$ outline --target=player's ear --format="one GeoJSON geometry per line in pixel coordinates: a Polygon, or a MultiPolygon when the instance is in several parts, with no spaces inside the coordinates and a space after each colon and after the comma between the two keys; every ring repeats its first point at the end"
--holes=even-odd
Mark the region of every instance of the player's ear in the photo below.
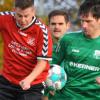
{"type": "Polygon", "coordinates": [[[14,12],[15,12],[15,7],[11,10],[14,12]]]}
{"type": "Polygon", "coordinates": [[[100,26],[100,17],[98,20],[100,26]]]}
{"type": "Polygon", "coordinates": [[[67,30],[69,30],[71,26],[71,22],[67,22],[67,30]]]}

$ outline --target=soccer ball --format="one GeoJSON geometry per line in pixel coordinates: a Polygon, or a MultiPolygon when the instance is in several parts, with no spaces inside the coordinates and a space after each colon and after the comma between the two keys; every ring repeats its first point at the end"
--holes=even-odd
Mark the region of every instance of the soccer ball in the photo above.
{"type": "Polygon", "coordinates": [[[48,87],[54,90],[58,90],[62,89],[65,85],[67,80],[67,76],[66,73],[62,67],[58,65],[54,64],[53,64],[50,69],[49,72],[48,76],[47,77],[46,82],[45,82],[47,86],[48,87]]]}

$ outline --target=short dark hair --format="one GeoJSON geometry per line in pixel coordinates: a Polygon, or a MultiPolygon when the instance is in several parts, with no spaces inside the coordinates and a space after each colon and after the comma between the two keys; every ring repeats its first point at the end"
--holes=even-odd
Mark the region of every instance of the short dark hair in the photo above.
{"type": "Polygon", "coordinates": [[[69,16],[68,12],[67,12],[63,10],[55,10],[51,11],[48,15],[48,20],[50,24],[50,21],[51,17],[55,16],[60,15],[64,16],[66,23],[69,21],[69,16]]]}
{"type": "Polygon", "coordinates": [[[92,14],[94,18],[99,19],[100,17],[100,0],[87,0],[85,1],[81,4],[81,5],[79,9],[79,14],[78,12],[79,17],[81,15],[87,16],[91,13],[92,14]]]}
{"type": "Polygon", "coordinates": [[[34,0],[15,0],[15,7],[18,7],[22,9],[25,9],[34,5],[34,0]]]}

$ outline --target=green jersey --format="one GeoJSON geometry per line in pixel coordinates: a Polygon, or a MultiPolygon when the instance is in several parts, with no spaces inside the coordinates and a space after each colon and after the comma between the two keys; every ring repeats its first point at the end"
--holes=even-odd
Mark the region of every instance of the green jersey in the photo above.
{"type": "MultiPolygon", "coordinates": [[[[44,95],[49,97],[50,99],[51,94],[48,92],[53,91],[55,91],[51,88],[47,87],[46,89],[45,87],[44,94],[44,95]]],[[[55,56],[56,52],[57,44],[57,42],[53,44],[53,50],[52,55],[55,56]]],[[[64,66],[62,61],[61,66],[63,67],[64,66]]],[[[50,64],[52,65],[53,64],[51,60],[50,64]]]]}
{"type": "MultiPolygon", "coordinates": [[[[44,95],[49,97],[49,99],[52,95],[48,92],[53,91],[55,91],[51,88],[47,87],[46,89],[45,87],[44,94],[44,95]]],[[[56,53],[57,43],[56,41],[54,44],[53,42],[53,51],[52,56],[55,56],[56,53]]],[[[60,65],[63,67],[64,66],[63,61],[60,65]]],[[[51,60],[50,64],[52,65],[53,64],[51,60]]]]}
{"type": "MultiPolygon", "coordinates": [[[[50,91],[55,91],[51,88],[47,87],[44,89],[44,96],[48,96],[50,99],[51,95],[49,92],[50,91]]],[[[54,51],[56,51],[57,43],[54,43],[53,45],[53,49],[52,56],[55,56],[56,52],[54,51]]],[[[52,66],[52,61],[50,63],[52,66]]]]}
{"type": "Polygon", "coordinates": [[[53,63],[56,64],[60,64],[63,60],[64,62],[64,68],[67,74],[68,79],[67,80],[65,87],[61,90],[56,92],[54,96],[52,96],[50,100],[65,100],[63,99],[70,100],[100,100],[100,85],[96,83],[96,78],[100,76],[100,37],[93,39],[87,38],[84,34],[83,32],[78,32],[80,33],[76,33],[68,34],[64,35],[62,39],[60,41],[56,49],[56,53],[53,57],[53,63]]]}

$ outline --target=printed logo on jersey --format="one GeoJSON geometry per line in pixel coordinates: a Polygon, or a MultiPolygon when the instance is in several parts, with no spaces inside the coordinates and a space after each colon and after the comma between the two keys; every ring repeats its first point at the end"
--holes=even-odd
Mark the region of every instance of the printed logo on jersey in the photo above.
{"type": "Polygon", "coordinates": [[[100,71],[100,68],[99,67],[90,65],[84,64],[73,62],[69,62],[69,65],[72,67],[74,67],[87,70],[94,71],[100,71]]]}
{"type": "Polygon", "coordinates": [[[26,37],[27,35],[27,34],[21,31],[18,31],[19,34],[26,37]]]}
{"type": "Polygon", "coordinates": [[[79,53],[80,51],[77,49],[72,49],[72,53],[73,52],[79,53]]]}
{"type": "Polygon", "coordinates": [[[35,38],[31,37],[28,37],[27,42],[27,44],[31,45],[29,46],[34,46],[35,44],[35,38]]]}
{"type": "Polygon", "coordinates": [[[96,59],[100,59],[100,50],[95,50],[94,53],[93,57],[96,59]]]}
{"type": "Polygon", "coordinates": [[[27,56],[31,54],[32,54],[31,50],[26,47],[22,45],[17,42],[13,41],[11,41],[8,45],[8,46],[11,50],[12,52],[18,54],[18,55],[26,57],[27,56]]]}

